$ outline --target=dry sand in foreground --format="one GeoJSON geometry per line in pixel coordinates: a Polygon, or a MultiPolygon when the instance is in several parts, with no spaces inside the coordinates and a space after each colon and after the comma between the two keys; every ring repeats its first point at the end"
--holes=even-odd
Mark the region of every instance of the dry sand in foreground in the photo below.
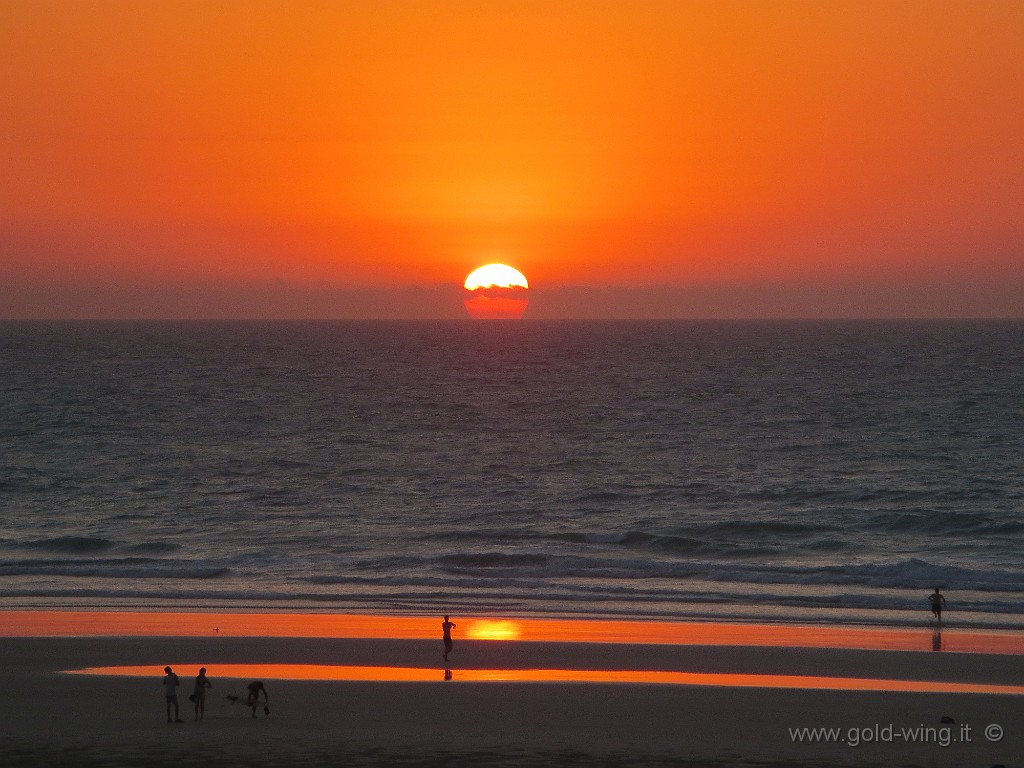
{"type": "Polygon", "coordinates": [[[1024,696],[954,693],[909,693],[637,684],[463,682],[458,672],[468,669],[649,669],[712,673],[770,674],[969,682],[1024,686],[1024,657],[1011,655],[720,645],[649,645],[456,640],[452,681],[444,682],[438,640],[202,637],[36,638],[0,638],[0,764],[12,766],[67,765],[563,765],[866,765],[969,766],[1016,765],[1024,751],[1024,696]],[[362,682],[266,680],[271,697],[271,716],[251,720],[247,709],[227,704],[226,694],[243,694],[246,681],[218,677],[217,663],[362,665],[437,668],[436,682],[362,682]],[[172,663],[182,678],[182,724],[166,724],[161,683],[163,665],[172,663]],[[187,696],[199,665],[206,666],[212,683],[205,722],[195,724],[187,696]],[[108,665],[153,665],[151,678],[68,675],[62,671],[108,665]],[[792,738],[790,728],[836,727],[840,742],[798,743],[792,738]],[[991,741],[984,730],[995,724],[1005,729],[1002,740],[991,741]]]}

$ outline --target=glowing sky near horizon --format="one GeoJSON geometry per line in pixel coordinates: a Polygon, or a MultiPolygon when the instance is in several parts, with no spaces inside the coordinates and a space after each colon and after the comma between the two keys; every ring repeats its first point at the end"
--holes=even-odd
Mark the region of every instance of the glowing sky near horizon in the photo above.
{"type": "Polygon", "coordinates": [[[203,2],[145,3],[0,0],[0,303],[0,317],[319,317],[464,316],[458,291],[465,274],[490,261],[514,263],[531,278],[531,316],[1024,316],[1021,192],[1024,175],[1024,5],[1014,1],[705,2],[677,0],[526,2],[203,2]]]}

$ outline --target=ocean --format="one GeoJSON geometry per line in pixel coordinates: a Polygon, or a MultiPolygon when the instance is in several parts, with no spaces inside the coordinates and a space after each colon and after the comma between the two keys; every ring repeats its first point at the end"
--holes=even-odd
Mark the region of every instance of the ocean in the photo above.
{"type": "Polygon", "coordinates": [[[1024,627],[1024,329],[1022,321],[558,322],[0,322],[0,607],[295,611],[927,625],[929,591],[943,586],[949,626],[1024,627]]]}

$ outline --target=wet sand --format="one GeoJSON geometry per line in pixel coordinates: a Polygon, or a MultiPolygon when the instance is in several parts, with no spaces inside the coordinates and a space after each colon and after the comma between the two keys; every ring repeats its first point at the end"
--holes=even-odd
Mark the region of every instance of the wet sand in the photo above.
{"type": "MultiPolygon", "coordinates": [[[[208,634],[206,613],[186,617],[196,636],[146,633],[104,637],[78,629],[77,636],[11,637],[28,616],[5,613],[0,650],[0,765],[155,765],[853,765],[968,766],[1017,765],[1024,750],[1024,696],[1012,694],[775,688],[764,675],[1024,686],[1024,657],[1005,650],[1020,638],[994,634],[995,653],[945,650],[957,633],[947,631],[942,652],[932,651],[930,631],[918,631],[922,649],[837,647],[833,644],[744,644],[744,636],[763,639],[778,628],[702,625],[707,642],[637,642],[465,639],[468,622],[459,622],[449,681],[444,681],[440,637],[240,637],[225,630],[208,634]],[[251,719],[249,709],[228,703],[226,695],[244,695],[246,680],[226,678],[230,664],[313,665],[434,670],[433,680],[284,680],[265,675],[272,714],[251,719]],[[473,670],[624,670],[736,676],[753,684],[617,682],[469,681],[473,670]],[[180,674],[182,724],[166,724],[161,678],[168,663],[180,674]],[[200,665],[206,666],[212,683],[205,721],[196,724],[187,695],[200,665]],[[113,665],[151,666],[152,676],[74,675],[66,671],[113,665]],[[800,743],[790,733],[795,728],[836,728],[839,742],[800,743]],[[984,729],[995,724],[1005,729],[1002,740],[992,742],[984,729]]],[[[125,616],[118,627],[132,626],[133,616],[125,616]]],[[[440,622],[424,619],[424,633],[440,622]]],[[[814,627],[815,635],[828,635],[828,628],[814,627]]],[[[393,627],[396,619],[375,617],[393,627]]]]}

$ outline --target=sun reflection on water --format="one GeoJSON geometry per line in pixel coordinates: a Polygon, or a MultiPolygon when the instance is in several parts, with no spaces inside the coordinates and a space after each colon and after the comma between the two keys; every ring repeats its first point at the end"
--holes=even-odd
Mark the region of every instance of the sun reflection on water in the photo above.
{"type": "Polygon", "coordinates": [[[483,619],[475,621],[468,627],[466,635],[469,639],[480,640],[519,640],[522,635],[522,627],[518,622],[506,620],[491,620],[483,619]]]}
{"type": "MultiPolygon", "coordinates": [[[[302,664],[225,664],[208,666],[210,678],[239,679],[399,682],[456,681],[482,683],[531,682],[649,684],[746,688],[941,693],[980,693],[1024,696],[1024,686],[1000,685],[957,682],[767,674],[711,673],[647,670],[527,669],[446,669],[414,667],[318,665],[302,664]]],[[[157,665],[97,667],[67,671],[71,674],[160,678],[163,669],[157,665]]],[[[171,666],[180,673],[188,675],[198,664],[179,663],[171,666]]]]}

